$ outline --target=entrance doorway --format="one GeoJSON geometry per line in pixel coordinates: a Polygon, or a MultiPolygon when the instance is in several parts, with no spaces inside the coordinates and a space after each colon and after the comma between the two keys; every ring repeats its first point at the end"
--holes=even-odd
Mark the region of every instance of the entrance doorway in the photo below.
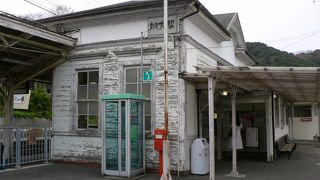
{"type": "MultiPolygon", "coordinates": [[[[242,126],[241,133],[243,148],[238,150],[239,157],[251,157],[266,160],[267,158],[267,139],[266,116],[266,103],[262,100],[250,99],[248,98],[244,100],[242,98],[237,101],[236,107],[236,119],[240,121],[242,126]]],[[[231,155],[232,146],[231,145],[231,118],[232,120],[231,111],[231,104],[229,96],[223,96],[217,93],[215,96],[216,101],[215,102],[215,138],[217,139],[216,150],[219,148],[219,142],[218,138],[221,138],[221,148],[225,157],[231,155]]],[[[204,98],[200,97],[200,114],[199,122],[200,120],[200,137],[209,138],[208,119],[208,113],[207,98],[207,93],[202,93],[203,97],[204,98]]]]}

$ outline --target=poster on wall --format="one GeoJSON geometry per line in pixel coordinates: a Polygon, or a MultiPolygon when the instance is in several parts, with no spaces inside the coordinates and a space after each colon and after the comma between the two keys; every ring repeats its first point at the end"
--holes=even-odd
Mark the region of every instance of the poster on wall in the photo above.
{"type": "Polygon", "coordinates": [[[239,119],[243,127],[252,127],[253,119],[253,115],[249,114],[240,114],[239,117],[239,119]]]}
{"type": "Polygon", "coordinates": [[[246,130],[246,146],[249,147],[258,147],[258,128],[252,127],[247,127],[246,130]]]}
{"type": "Polygon", "coordinates": [[[28,94],[16,94],[14,95],[14,99],[13,108],[16,109],[22,109],[26,110],[29,109],[29,105],[31,93],[30,89],[28,94]]]}

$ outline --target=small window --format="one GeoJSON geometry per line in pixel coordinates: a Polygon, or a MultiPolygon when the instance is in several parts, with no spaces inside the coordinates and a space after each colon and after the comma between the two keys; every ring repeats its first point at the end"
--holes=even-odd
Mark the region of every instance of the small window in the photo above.
{"type": "Polygon", "coordinates": [[[98,128],[98,90],[99,76],[98,71],[90,70],[92,71],[84,71],[78,72],[77,95],[77,111],[78,129],[98,128]]]}
{"type": "Polygon", "coordinates": [[[294,108],[294,116],[297,117],[312,117],[311,105],[295,105],[294,108]]]}

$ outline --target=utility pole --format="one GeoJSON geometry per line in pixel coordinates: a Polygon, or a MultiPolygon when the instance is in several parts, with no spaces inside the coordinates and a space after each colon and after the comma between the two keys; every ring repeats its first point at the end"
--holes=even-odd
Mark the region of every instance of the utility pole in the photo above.
{"type": "Polygon", "coordinates": [[[164,180],[170,180],[172,179],[170,173],[170,142],[168,138],[169,131],[168,124],[168,51],[167,53],[168,47],[168,0],[164,0],[164,16],[163,20],[164,24],[164,127],[166,134],[165,140],[163,142],[163,173],[161,179],[164,180]]]}

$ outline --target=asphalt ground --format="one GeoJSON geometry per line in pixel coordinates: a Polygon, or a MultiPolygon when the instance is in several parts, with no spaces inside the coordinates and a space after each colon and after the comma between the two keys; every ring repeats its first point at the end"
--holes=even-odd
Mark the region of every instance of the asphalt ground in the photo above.
{"type": "MultiPolygon", "coordinates": [[[[239,159],[238,164],[238,169],[241,174],[246,174],[246,178],[237,178],[224,176],[231,171],[231,160],[222,160],[216,161],[216,173],[215,180],[233,180],[237,179],[252,180],[320,180],[320,146],[312,143],[306,144],[299,144],[289,161],[284,157],[279,159],[276,161],[271,163],[259,160],[249,159],[239,159]]],[[[90,168],[76,165],[58,164],[49,164],[45,165],[42,165],[30,167],[24,167],[19,169],[0,171],[0,180],[100,180],[113,179],[108,177],[101,175],[101,170],[98,168],[90,168]]],[[[181,177],[173,176],[172,180],[205,180],[209,179],[209,175],[199,176],[192,175],[181,177]]],[[[148,174],[138,179],[145,180],[156,180],[160,179],[158,174],[148,174]]]]}

